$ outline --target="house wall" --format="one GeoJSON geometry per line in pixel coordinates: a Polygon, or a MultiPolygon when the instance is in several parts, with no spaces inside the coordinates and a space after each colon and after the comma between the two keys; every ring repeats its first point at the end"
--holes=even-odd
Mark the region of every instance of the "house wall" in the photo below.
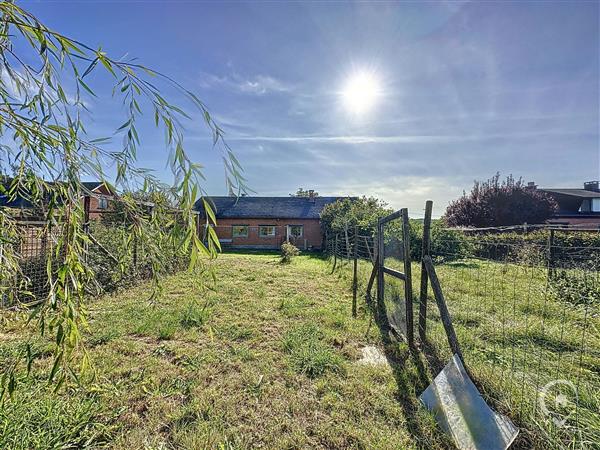
{"type": "Polygon", "coordinates": [[[112,199],[112,195],[108,189],[104,186],[100,186],[99,188],[95,189],[90,197],[90,219],[93,220],[99,219],[103,213],[110,209],[112,199]],[[107,209],[100,208],[100,198],[105,198],[107,201],[107,209]]]}
{"type": "Polygon", "coordinates": [[[236,248],[263,249],[278,249],[285,240],[286,236],[287,225],[303,225],[303,236],[296,239],[292,238],[289,240],[300,249],[312,249],[317,250],[321,249],[323,238],[320,225],[320,221],[316,219],[218,219],[215,229],[223,247],[236,248]],[[248,225],[248,237],[232,237],[232,225],[248,225]],[[274,237],[263,237],[259,236],[259,227],[262,225],[272,225],[276,227],[276,233],[274,237]]]}

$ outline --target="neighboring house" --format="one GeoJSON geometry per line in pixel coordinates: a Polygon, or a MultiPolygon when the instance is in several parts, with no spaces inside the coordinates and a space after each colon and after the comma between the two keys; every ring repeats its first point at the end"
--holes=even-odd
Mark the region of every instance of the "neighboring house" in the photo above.
{"type": "Polygon", "coordinates": [[[93,182],[82,182],[83,186],[90,192],[85,194],[90,196],[90,219],[96,219],[100,218],[102,214],[108,210],[111,202],[114,198],[114,194],[106,184],[102,182],[95,181],[93,182]]]}
{"type": "MultiPolygon", "coordinates": [[[[99,181],[81,182],[85,190],[82,196],[82,200],[84,203],[87,196],[89,199],[89,207],[90,219],[98,219],[109,207],[115,196],[114,192],[104,183],[99,181]]],[[[20,210],[23,212],[29,211],[29,216],[33,207],[32,203],[28,199],[29,195],[26,193],[22,193],[17,195],[11,200],[4,194],[0,194],[0,207],[5,207],[20,210]]],[[[5,179],[4,183],[6,187],[10,186],[11,179],[5,179]]]]}
{"type": "MultiPolygon", "coordinates": [[[[334,202],[344,197],[321,197],[317,196],[305,197],[257,197],[245,196],[237,197],[229,196],[227,197],[211,197],[206,200],[212,204],[217,218],[216,232],[223,247],[243,249],[278,249],[282,243],[288,240],[301,249],[310,250],[318,250],[322,248],[324,238],[320,224],[320,213],[326,205],[334,202]]],[[[202,204],[200,200],[197,204],[197,210],[202,210],[202,204]]]]}
{"type": "Polygon", "coordinates": [[[547,222],[558,225],[570,225],[596,228],[600,228],[600,183],[597,181],[584,182],[584,189],[564,188],[544,188],[539,190],[547,193],[555,199],[559,207],[558,213],[547,222]]]}

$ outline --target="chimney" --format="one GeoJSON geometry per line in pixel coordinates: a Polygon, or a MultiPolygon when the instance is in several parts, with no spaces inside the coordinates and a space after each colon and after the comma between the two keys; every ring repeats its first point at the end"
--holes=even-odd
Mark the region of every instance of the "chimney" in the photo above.
{"type": "Polygon", "coordinates": [[[532,189],[537,189],[537,184],[536,186],[535,182],[531,181],[527,183],[527,188],[532,189]]]}
{"type": "Polygon", "coordinates": [[[315,191],[311,189],[311,190],[308,191],[309,195],[309,199],[313,202],[315,201],[315,191]]]}
{"type": "Polygon", "coordinates": [[[584,190],[598,192],[600,192],[600,182],[598,181],[587,181],[589,182],[584,182],[584,190]]]}

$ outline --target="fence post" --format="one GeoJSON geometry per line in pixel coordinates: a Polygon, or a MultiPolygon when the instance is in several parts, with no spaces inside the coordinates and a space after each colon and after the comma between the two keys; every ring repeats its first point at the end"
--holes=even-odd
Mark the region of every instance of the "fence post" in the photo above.
{"type": "Polygon", "coordinates": [[[338,238],[338,234],[335,235],[333,251],[334,256],[334,260],[333,271],[335,270],[337,262],[337,256],[338,238]]]}
{"type": "Polygon", "coordinates": [[[348,232],[348,225],[346,224],[344,229],[345,235],[345,239],[346,247],[345,256],[348,261],[350,258],[350,246],[348,232]]]}
{"type": "Polygon", "coordinates": [[[353,293],[352,312],[352,316],[355,317],[357,316],[357,273],[358,251],[358,228],[356,225],[354,228],[354,233],[353,246],[354,244],[353,253],[353,293]]]}
{"type": "Polygon", "coordinates": [[[137,271],[138,255],[138,247],[137,243],[138,239],[136,235],[134,233],[133,242],[133,268],[135,273],[137,271]]]}
{"type": "Polygon", "coordinates": [[[427,306],[428,277],[425,265],[423,261],[423,257],[430,255],[430,240],[431,222],[433,201],[427,200],[425,207],[425,215],[423,229],[423,233],[421,255],[421,276],[420,293],[419,316],[419,336],[423,343],[426,339],[426,328],[427,306]]]}
{"type": "Polygon", "coordinates": [[[554,275],[554,270],[555,250],[554,246],[555,240],[555,230],[550,228],[550,232],[548,240],[548,279],[552,278],[554,275]]]}
{"type": "Polygon", "coordinates": [[[405,280],[405,296],[406,316],[407,338],[408,343],[410,346],[414,345],[413,314],[412,278],[411,273],[410,242],[410,228],[408,212],[408,208],[402,208],[403,235],[404,271],[406,279],[405,280]]]}
{"type": "Polygon", "coordinates": [[[377,230],[377,296],[378,308],[380,308],[384,301],[384,276],[382,268],[384,264],[384,253],[383,224],[381,223],[381,219],[378,219],[377,230]]]}

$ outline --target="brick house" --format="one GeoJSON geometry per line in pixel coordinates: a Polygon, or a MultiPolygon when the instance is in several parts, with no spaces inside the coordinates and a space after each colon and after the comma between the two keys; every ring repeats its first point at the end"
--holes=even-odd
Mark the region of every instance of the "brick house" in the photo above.
{"type": "MultiPolygon", "coordinates": [[[[84,189],[81,197],[84,208],[89,201],[89,216],[92,220],[100,218],[102,214],[108,210],[116,194],[103,182],[99,181],[92,181],[90,182],[81,182],[84,189]]],[[[17,194],[14,198],[9,199],[8,195],[0,193],[0,207],[5,207],[21,211],[22,217],[26,212],[30,217],[32,214],[33,206],[28,197],[28,193],[17,194]]],[[[9,189],[12,179],[7,178],[2,181],[5,189],[9,189]]]]}
{"type": "Polygon", "coordinates": [[[90,191],[85,193],[84,197],[89,196],[89,214],[91,220],[97,219],[110,208],[110,204],[115,195],[105,183],[97,181],[93,181],[91,182],[81,182],[85,189],[90,191]]]}
{"type": "MultiPolygon", "coordinates": [[[[584,182],[583,189],[573,188],[540,188],[538,189],[552,196],[558,204],[560,210],[547,222],[557,225],[566,225],[600,229],[600,183],[597,181],[584,182]]],[[[535,188],[535,183],[530,183],[531,187],[535,188]]]]}
{"type": "MultiPolygon", "coordinates": [[[[303,197],[259,197],[247,196],[235,197],[231,196],[223,197],[217,197],[206,198],[212,205],[217,217],[217,224],[215,228],[221,244],[224,248],[247,249],[278,249],[282,243],[288,240],[299,248],[305,250],[321,250],[324,239],[320,224],[320,213],[327,204],[333,203],[344,197],[321,197],[317,196],[303,197]]],[[[202,210],[202,204],[200,200],[196,205],[197,210],[202,210]]]]}

